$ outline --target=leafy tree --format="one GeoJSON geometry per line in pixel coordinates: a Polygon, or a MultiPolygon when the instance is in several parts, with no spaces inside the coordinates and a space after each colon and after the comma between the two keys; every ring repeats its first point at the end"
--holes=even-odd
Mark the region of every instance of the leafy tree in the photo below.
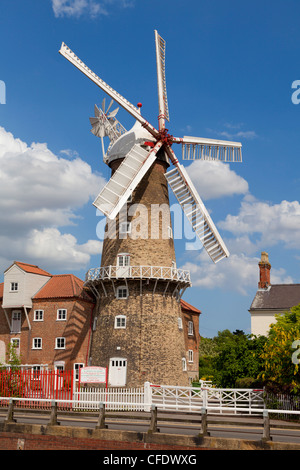
{"type": "Polygon", "coordinates": [[[255,383],[262,366],[262,359],[260,358],[260,354],[263,348],[266,338],[263,336],[256,337],[251,335],[247,335],[239,330],[223,337],[223,341],[220,347],[220,352],[213,361],[216,371],[215,378],[219,386],[225,388],[225,387],[232,388],[236,387],[239,380],[247,378],[247,386],[258,386],[259,384],[255,383]]]}
{"type": "Polygon", "coordinates": [[[280,315],[276,315],[276,323],[271,325],[267,341],[264,346],[261,356],[263,366],[259,376],[263,379],[268,389],[283,392],[291,392],[295,394],[300,393],[300,376],[298,355],[300,352],[300,305],[291,308],[291,310],[280,315]]]}
{"type": "Polygon", "coordinates": [[[261,360],[259,356],[266,338],[262,337],[257,338],[246,334],[241,330],[237,330],[232,333],[228,330],[223,330],[215,337],[211,339],[207,338],[202,338],[200,344],[199,377],[213,380],[214,384],[220,387],[227,387],[231,388],[236,387],[244,388],[254,386],[259,386],[255,382],[261,369],[261,360]],[[245,380],[238,384],[239,379],[245,380]]]}

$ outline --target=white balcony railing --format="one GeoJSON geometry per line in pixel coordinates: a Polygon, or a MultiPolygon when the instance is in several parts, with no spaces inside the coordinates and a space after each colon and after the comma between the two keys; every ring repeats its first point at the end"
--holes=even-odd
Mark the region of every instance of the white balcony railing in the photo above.
{"type": "Polygon", "coordinates": [[[86,275],[86,281],[90,281],[118,279],[147,279],[171,281],[187,284],[191,284],[190,275],[189,271],[171,267],[151,266],[128,266],[126,267],[110,266],[105,267],[91,268],[86,275]]]}

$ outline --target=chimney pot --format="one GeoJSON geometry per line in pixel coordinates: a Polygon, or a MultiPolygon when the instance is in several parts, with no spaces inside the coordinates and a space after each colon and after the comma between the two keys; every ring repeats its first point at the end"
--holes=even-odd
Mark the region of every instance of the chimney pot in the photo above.
{"type": "Polygon", "coordinates": [[[262,289],[266,289],[271,285],[270,280],[270,273],[271,265],[269,261],[268,253],[264,252],[261,252],[261,259],[259,263],[259,270],[260,270],[259,274],[259,278],[258,287],[262,289]]]}

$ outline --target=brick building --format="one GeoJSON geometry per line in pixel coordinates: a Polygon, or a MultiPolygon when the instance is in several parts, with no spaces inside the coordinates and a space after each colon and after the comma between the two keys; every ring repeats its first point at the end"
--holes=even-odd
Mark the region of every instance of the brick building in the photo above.
{"type": "MultiPolygon", "coordinates": [[[[14,342],[20,355],[22,363],[50,369],[69,370],[74,369],[76,373],[79,368],[92,363],[91,347],[93,335],[97,335],[98,328],[102,321],[103,317],[99,319],[96,310],[96,300],[83,281],[72,274],[53,275],[34,265],[19,262],[15,262],[4,272],[4,283],[0,284],[0,362],[5,363],[8,344],[14,342]]],[[[184,342],[184,349],[181,353],[186,360],[183,368],[187,371],[187,376],[191,379],[198,375],[199,321],[200,311],[181,299],[180,303],[172,300],[178,311],[178,320],[182,317],[182,323],[178,323],[178,328],[183,332],[184,342]]],[[[118,343],[122,344],[122,335],[130,339],[127,344],[132,344],[132,349],[127,351],[126,360],[130,360],[138,355],[135,347],[136,341],[130,331],[130,322],[134,317],[135,311],[131,312],[132,304],[127,302],[128,313],[127,320],[124,324],[125,310],[119,315],[119,299],[115,298],[115,304],[110,298],[110,306],[114,319],[113,328],[115,335],[108,334],[106,342],[110,350],[115,348],[117,353],[118,343]]],[[[148,312],[153,311],[152,319],[155,324],[155,299],[148,298],[148,312]]],[[[144,341],[148,344],[148,348],[152,348],[151,335],[151,328],[149,324],[149,335],[144,337],[144,341]]],[[[124,385],[131,381],[128,373],[124,385]]],[[[163,351],[160,352],[163,364],[163,351]]],[[[146,379],[142,373],[141,380],[146,379]]],[[[137,329],[133,328],[135,335],[137,329]]],[[[103,344],[104,349],[108,347],[103,344]]]]}
{"type": "Polygon", "coordinates": [[[8,343],[14,342],[23,364],[28,364],[63,370],[76,369],[87,362],[88,356],[92,314],[94,306],[94,302],[91,296],[85,291],[83,281],[71,274],[61,275],[52,275],[36,266],[15,261],[4,273],[4,283],[0,284],[1,307],[0,312],[0,362],[5,363],[8,343]]]}

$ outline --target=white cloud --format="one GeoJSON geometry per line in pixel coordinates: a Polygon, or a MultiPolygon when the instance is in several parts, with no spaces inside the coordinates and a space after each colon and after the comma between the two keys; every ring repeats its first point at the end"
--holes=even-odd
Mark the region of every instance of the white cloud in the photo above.
{"type": "Polygon", "coordinates": [[[38,259],[41,266],[46,265],[48,269],[57,269],[58,265],[65,270],[73,270],[80,269],[87,266],[90,260],[90,255],[100,254],[102,250],[102,242],[95,240],[90,240],[86,243],[81,245],[77,243],[76,238],[71,234],[61,234],[59,230],[54,228],[47,228],[40,231],[35,229],[30,232],[23,248],[26,253],[26,256],[33,260],[38,259]]]}
{"type": "MultiPolygon", "coordinates": [[[[259,258],[248,256],[242,253],[232,253],[229,258],[224,259],[215,265],[211,260],[203,249],[193,260],[186,262],[182,268],[190,271],[192,283],[194,287],[199,287],[205,289],[220,289],[226,291],[237,292],[242,295],[249,295],[250,291],[258,285],[259,275],[259,271],[258,266],[259,258]]],[[[283,268],[277,269],[272,268],[272,281],[274,284],[279,283],[293,283],[292,277],[288,276],[283,268]]]]}
{"type": "Polygon", "coordinates": [[[228,139],[253,139],[257,137],[257,135],[255,131],[241,131],[234,133],[230,133],[226,131],[222,131],[217,134],[228,139]]]}
{"type": "Polygon", "coordinates": [[[189,166],[186,169],[194,184],[199,194],[202,199],[208,199],[219,198],[225,196],[231,196],[237,194],[247,194],[249,189],[247,181],[230,169],[230,166],[219,161],[206,161],[196,160],[189,166]]]}
{"type": "MultiPolygon", "coordinates": [[[[35,262],[39,259],[48,260],[47,266],[55,264],[57,269],[67,269],[67,265],[79,267],[85,267],[91,254],[95,254],[97,248],[101,250],[101,243],[96,240],[79,245],[73,235],[60,233],[61,228],[70,225],[74,225],[79,217],[77,211],[96,196],[105,183],[104,177],[93,174],[90,166],[78,157],[71,159],[60,158],[51,152],[46,144],[34,143],[29,146],[0,126],[0,232],[1,262],[6,263],[16,259],[35,262]]],[[[1,270],[8,266],[1,264],[1,270]]]]}
{"type": "Polygon", "coordinates": [[[94,18],[100,15],[109,15],[109,7],[118,5],[122,8],[132,7],[135,1],[131,0],[66,0],[51,0],[54,14],[57,17],[74,17],[78,18],[84,15],[87,15],[94,18]]]}
{"type": "Polygon", "coordinates": [[[107,14],[107,12],[100,3],[93,0],[52,0],[52,6],[55,16],[58,17],[68,16],[79,17],[84,14],[88,14],[89,16],[94,17],[100,14],[107,14]]]}
{"type": "Polygon", "coordinates": [[[258,238],[255,242],[256,246],[272,246],[282,242],[285,248],[292,248],[299,249],[300,229],[300,203],[296,201],[289,202],[284,200],[278,204],[274,204],[258,201],[252,197],[246,197],[242,203],[238,215],[228,215],[225,220],[218,223],[219,227],[232,233],[237,236],[243,235],[249,237],[258,238]]]}

